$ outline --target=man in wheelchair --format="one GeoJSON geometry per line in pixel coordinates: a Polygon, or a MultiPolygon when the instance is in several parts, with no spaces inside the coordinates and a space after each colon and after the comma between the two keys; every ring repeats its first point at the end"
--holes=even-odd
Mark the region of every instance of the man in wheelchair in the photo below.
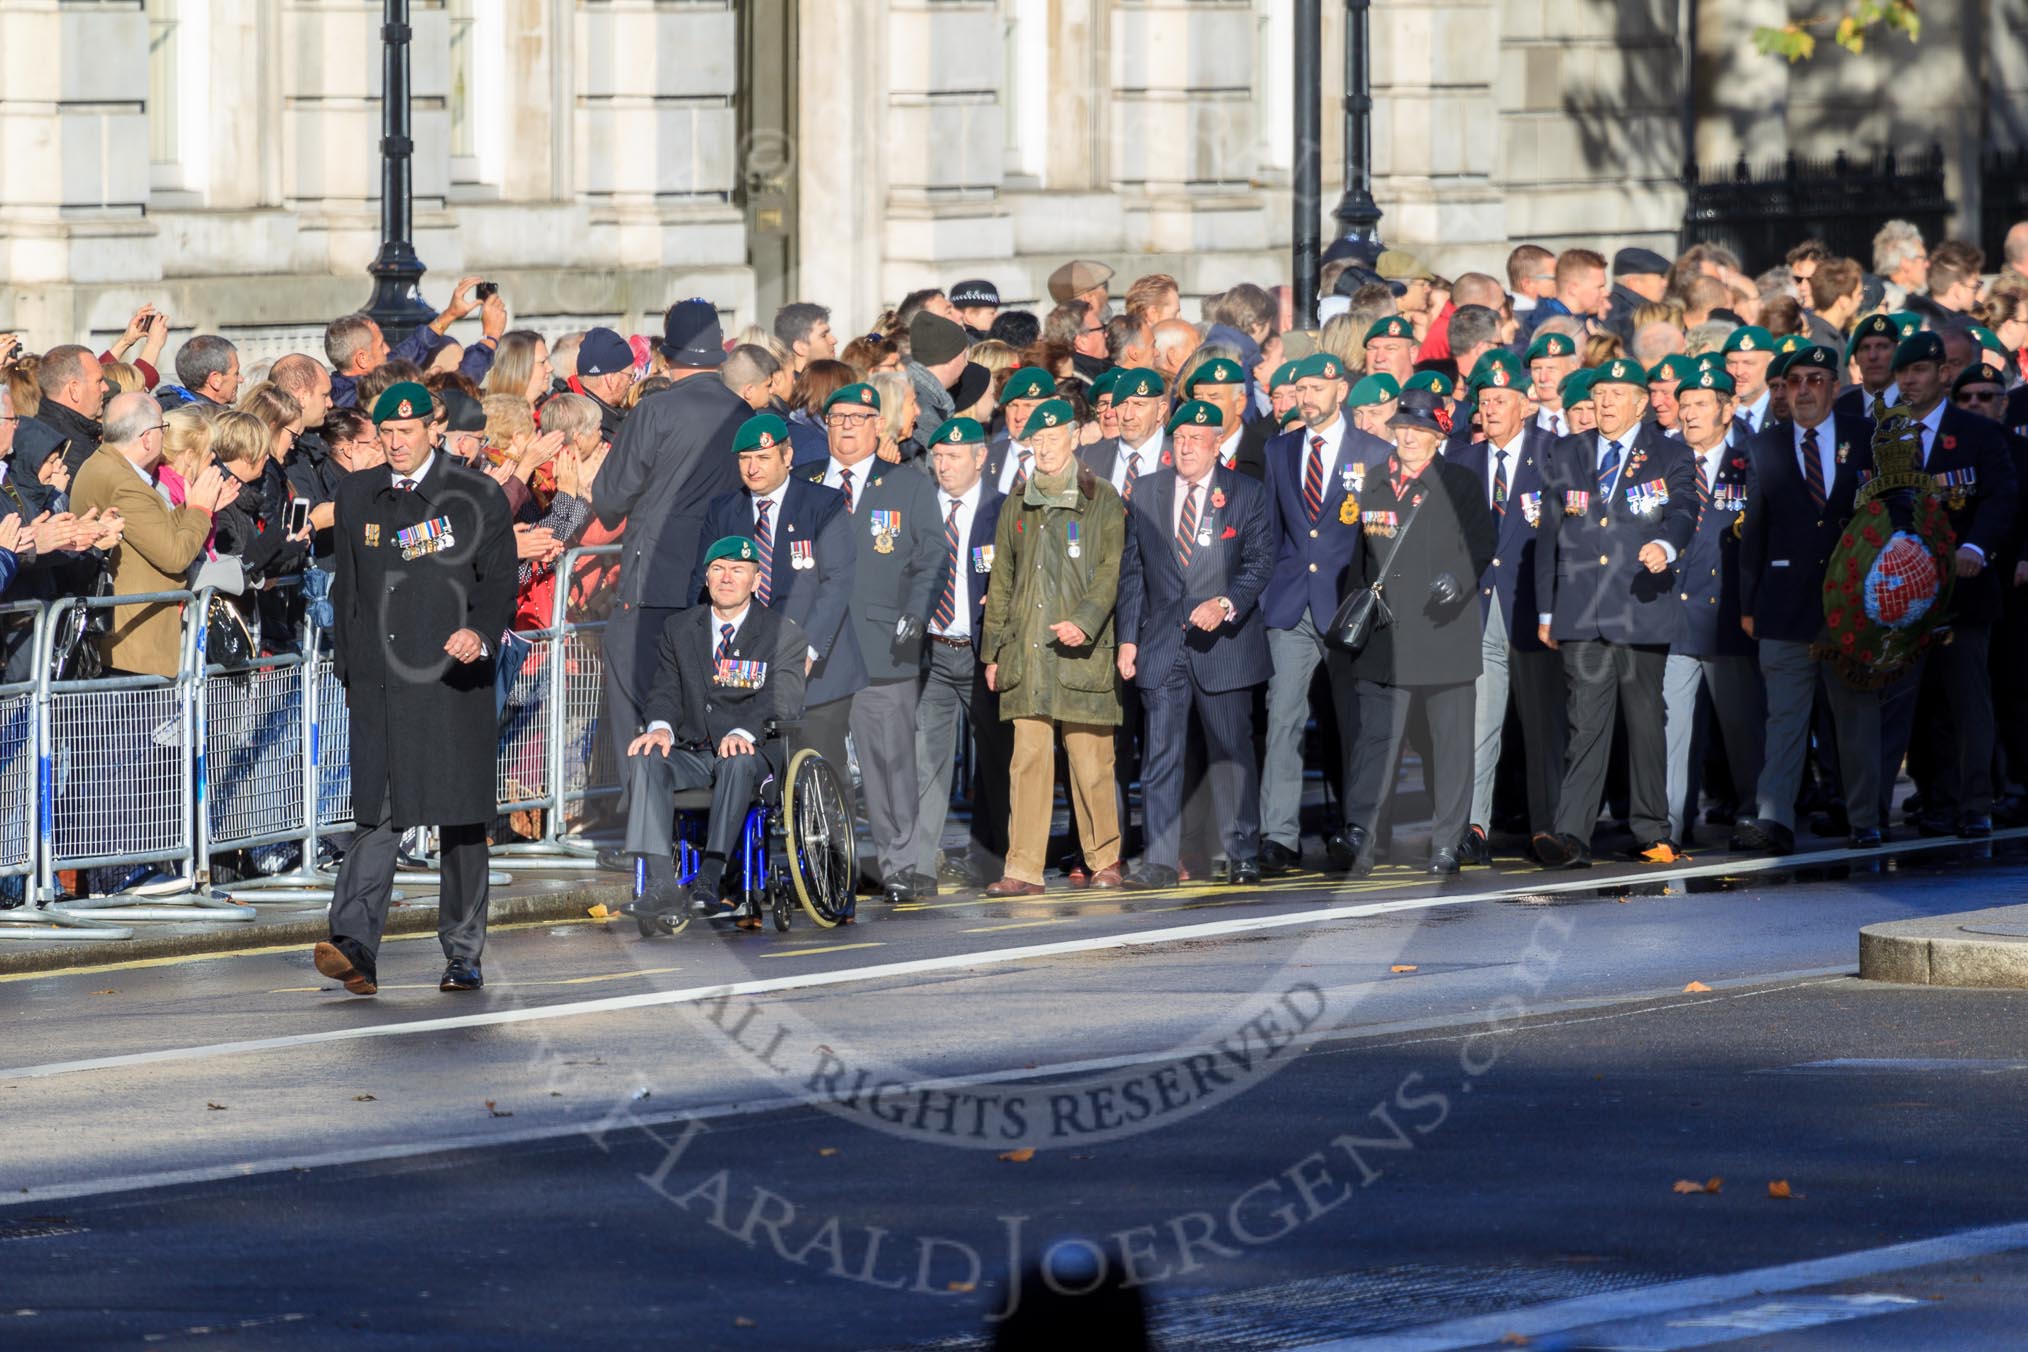
{"type": "Polygon", "coordinates": [[[748,536],[725,536],[711,545],[704,558],[708,603],[671,616],[661,634],[657,674],[644,711],[648,726],[627,748],[631,800],[624,849],[636,856],[637,899],[623,910],[644,921],[652,916],[670,933],[682,927],[690,909],[709,916],[730,914],[735,904],[720,895],[728,859],[740,843],[746,815],[769,768],[759,746],[771,721],[797,720],[803,709],[808,640],[797,624],[754,600],[759,577],[757,548],[748,536]],[[687,899],[679,895],[673,859],[674,794],[709,786],[713,794],[704,851],[687,899]]]}

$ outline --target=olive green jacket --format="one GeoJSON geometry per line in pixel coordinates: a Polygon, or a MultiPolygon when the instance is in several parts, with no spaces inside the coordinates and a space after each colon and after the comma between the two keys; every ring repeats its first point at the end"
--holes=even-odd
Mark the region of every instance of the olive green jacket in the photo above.
{"type": "Polygon", "coordinates": [[[998,519],[994,562],[984,610],[981,652],[985,662],[998,664],[996,678],[1001,718],[1041,717],[1067,723],[1117,726],[1122,718],[1116,666],[1115,601],[1125,534],[1124,507],[1112,485],[1079,465],[1067,507],[1038,503],[1033,493],[1007,501],[998,519]],[[1069,649],[1050,632],[1051,624],[1074,622],[1089,638],[1083,647],[1069,649]],[[1070,539],[1075,526],[1075,557],[1070,539]]]}

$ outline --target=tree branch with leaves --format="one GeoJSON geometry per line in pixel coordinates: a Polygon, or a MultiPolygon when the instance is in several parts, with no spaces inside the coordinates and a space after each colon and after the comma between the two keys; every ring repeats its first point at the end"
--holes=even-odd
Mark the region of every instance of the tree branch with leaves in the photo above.
{"type": "Polygon", "coordinates": [[[1869,35],[1877,31],[1902,33],[1911,43],[1919,41],[1920,19],[1916,0],[1856,0],[1840,12],[1797,19],[1779,27],[1756,27],[1752,41],[1762,54],[1785,57],[1790,63],[1811,59],[1816,53],[1818,34],[1828,31],[1837,45],[1856,55],[1864,53],[1869,35]]]}

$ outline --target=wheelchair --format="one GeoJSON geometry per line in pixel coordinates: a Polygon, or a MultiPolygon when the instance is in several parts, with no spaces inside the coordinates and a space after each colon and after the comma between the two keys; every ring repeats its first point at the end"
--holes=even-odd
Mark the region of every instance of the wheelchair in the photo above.
{"type": "MultiPolygon", "coordinates": [[[[787,735],[797,724],[769,721],[758,749],[767,766],[740,833],[740,843],[726,863],[727,876],[739,879],[739,903],[731,918],[738,929],[761,930],[765,913],[777,931],[788,932],[797,905],[821,929],[852,923],[856,915],[856,844],[852,817],[837,771],[813,748],[790,749],[787,735]]],[[[675,866],[677,885],[686,889],[698,875],[712,796],[710,787],[676,792],[675,866]]],[[[635,917],[642,937],[682,932],[688,916],[672,928],[650,915],[635,917]]]]}

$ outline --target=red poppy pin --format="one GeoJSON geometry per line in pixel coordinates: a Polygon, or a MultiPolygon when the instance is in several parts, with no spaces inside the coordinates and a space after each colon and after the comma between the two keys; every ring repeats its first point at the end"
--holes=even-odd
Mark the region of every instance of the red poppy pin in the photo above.
{"type": "Polygon", "coordinates": [[[1746,466],[1746,461],[1742,458],[1734,458],[1730,463],[1733,470],[1743,470],[1746,466]]]}
{"type": "Polygon", "coordinates": [[[1220,538],[1226,540],[1236,538],[1236,529],[1230,526],[1226,526],[1223,531],[1220,538]]]}
{"type": "Polygon", "coordinates": [[[1165,450],[1160,457],[1160,463],[1165,466],[1173,465],[1173,458],[1171,452],[1165,450]]]}
{"type": "Polygon", "coordinates": [[[1222,510],[1226,505],[1226,499],[1222,489],[1214,488],[1210,501],[1213,510],[1222,510]]]}
{"type": "Polygon", "coordinates": [[[1955,450],[1957,446],[1957,441],[1954,435],[1949,434],[1945,434],[1941,439],[1942,448],[1948,451],[1955,450]]]}

